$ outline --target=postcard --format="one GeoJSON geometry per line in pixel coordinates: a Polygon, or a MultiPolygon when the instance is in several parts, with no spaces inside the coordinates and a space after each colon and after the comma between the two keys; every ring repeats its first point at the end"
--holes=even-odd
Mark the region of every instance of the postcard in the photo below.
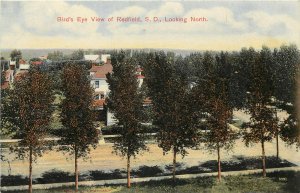
{"type": "Polygon", "coordinates": [[[298,108],[300,56],[300,5],[299,1],[134,1],[65,1],[17,1],[1,0],[0,4],[1,99],[1,192],[193,192],[299,192],[300,170],[300,137],[298,108]]]}

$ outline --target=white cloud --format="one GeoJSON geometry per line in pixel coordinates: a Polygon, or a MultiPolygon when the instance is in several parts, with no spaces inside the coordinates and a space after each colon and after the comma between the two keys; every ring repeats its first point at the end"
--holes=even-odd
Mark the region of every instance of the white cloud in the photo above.
{"type": "Polygon", "coordinates": [[[215,8],[207,9],[194,9],[188,12],[185,16],[186,17],[204,17],[208,18],[208,22],[212,25],[214,25],[211,30],[220,28],[225,27],[236,30],[245,30],[247,26],[246,26],[244,22],[236,20],[233,13],[230,9],[222,7],[213,7],[215,8]]]}
{"type": "MultiPolygon", "coordinates": [[[[112,23],[107,27],[113,34],[136,33],[134,34],[142,33],[146,31],[149,33],[159,33],[157,34],[166,33],[179,34],[188,33],[192,34],[197,32],[210,33],[221,33],[228,30],[243,31],[247,30],[247,25],[241,21],[236,20],[232,11],[227,8],[219,7],[215,7],[208,9],[192,9],[185,13],[183,7],[181,3],[175,2],[169,2],[161,5],[158,9],[150,10],[147,12],[144,10],[134,16],[141,16],[141,20],[148,16],[151,20],[154,16],[160,18],[164,20],[165,17],[170,18],[178,17],[185,18],[189,21],[191,17],[204,17],[208,19],[208,22],[195,22],[193,23],[189,22],[182,24],[175,23],[171,22],[167,23],[147,23],[147,22],[136,24],[124,23],[126,24],[118,23],[112,23]]],[[[121,15],[118,13],[126,13],[125,16],[131,16],[132,14],[127,13],[136,13],[133,11],[128,11],[134,9],[132,7],[128,7],[121,10],[119,10],[111,14],[111,16],[121,15]]]]}
{"type": "Polygon", "coordinates": [[[251,12],[247,12],[245,15],[246,18],[251,20],[251,22],[255,24],[259,29],[265,32],[268,32],[269,30],[273,30],[273,27],[275,27],[279,24],[285,25],[284,26],[288,29],[286,30],[291,31],[293,32],[298,30],[299,33],[299,22],[296,20],[288,16],[289,15],[281,14],[271,15],[265,12],[261,11],[249,11],[251,12]]]}
{"type": "Polygon", "coordinates": [[[265,34],[263,35],[268,35],[272,34],[273,37],[276,38],[286,39],[288,41],[293,41],[299,44],[300,38],[300,28],[299,21],[285,14],[272,14],[272,15],[262,11],[250,11],[252,12],[248,12],[244,15],[248,20],[251,24],[253,29],[259,34],[257,35],[265,34]]]}
{"type": "Polygon", "coordinates": [[[88,18],[99,15],[96,12],[84,6],[75,4],[76,5],[71,5],[65,2],[61,1],[56,1],[54,2],[47,2],[49,3],[41,2],[36,2],[32,3],[26,2],[22,2],[22,9],[20,14],[22,15],[25,27],[30,30],[33,30],[39,33],[56,32],[66,32],[70,34],[70,35],[75,34],[83,35],[85,34],[94,33],[97,29],[99,25],[97,22],[93,23],[94,22],[89,22],[84,24],[80,23],[74,21],[77,17],[88,18]],[[58,22],[56,17],[66,17],[64,18],[73,17],[73,22],[58,22]]]}
{"type": "Polygon", "coordinates": [[[151,17],[156,17],[173,16],[180,16],[184,13],[184,9],[181,3],[177,2],[167,2],[163,4],[157,9],[151,10],[146,14],[146,16],[151,17]]]}
{"type": "Polygon", "coordinates": [[[143,15],[146,11],[146,9],[142,7],[138,6],[128,6],[130,7],[126,7],[120,10],[114,12],[109,15],[111,16],[115,16],[126,17],[130,17],[131,15],[131,17],[143,15]]]}
{"type": "Polygon", "coordinates": [[[36,2],[32,3],[24,2],[20,11],[21,19],[6,25],[7,29],[0,38],[0,45],[12,48],[162,48],[169,48],[225,50],[237,50],[245,46],[252,46],[259,49],[263,43],[271,47],[277,47],[283,43],[295,43],[300,45],[300,30],[298,21],[286,12],[271,15],[263,11],[255,11],[239,13],[229,8],[223,7],[200,8],[196,7],[189,9],[184,9],[183,2],[164,2],[155,9],[150,9],[140,6],[131,6],[122,8],[104,16],[107,17],[142,17],[175,17],[206,17],[208,22],[191,23],[120,23],[114,22],[102,24],[89,22],[85,24],[75,23],[60,23],[55,21],[58,16],[75,18],[79,16],[83,17],[102,16],[100,10],[97,12],[89,8],[74,2],[72,4],[65,2],[36,2]],[[101,25],[102,33],[106,35],[104,36],[96,31],[101,25]],[[278,26],[284,27],[278,30],[278,26]],[[237,18],[236,14],[240,14],[237,18]]]}

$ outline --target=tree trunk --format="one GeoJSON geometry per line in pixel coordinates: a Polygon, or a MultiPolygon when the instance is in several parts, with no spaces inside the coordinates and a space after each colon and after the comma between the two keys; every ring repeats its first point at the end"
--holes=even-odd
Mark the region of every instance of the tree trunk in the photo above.
{"type": "Polygon", "coordinates": [[[175,185],[175,183],[176,177],[175,179],[176,173],[176,158],[177,152],[175,148],[173,148],[173,181],[175,185]]]}
{"type": "Polygon", "coordinates": [[[33,152],[32,154],[32,147],[29,147],[29,151],[30,149],[29,154],[29,187],[28,192],[31,193],[32,193],[32,160],[33,162],[32,156],[33,152]]]}
{"type": "Polygon", "coordinates": [[[279,132],[277,127],[276,134],[276,144],[277,154],[276,155],[278,161],[279,159],[279,132]]]}
{"type": "Polygon", "coordinates": [[[128,154],[127,159],[127,188],[130,188],[131,187],[130,176],[130,157],[128,154]]]}
{"type": "Polygon", "coordinates": [[[264,141],[261,142],[262,148],[262,165],[263,173],[263,177],[266,177],[266,167],[265,158],[265,154],[264,141]]]}
{"type": "MultiPolygon", "coordinates": [[[[278,123],[276,123],[276,155],[278,161],[279,159],[279,130],[278,123]]],[[[275,109],[275,112],[276,120],[278,120],[277,111],[276,107],[275,109]]],[[[275,103],[277,103],[277,100],[275,100],[275,103]]]]}
{"type": "Polygon", "coordinates": [[[78,169],[77,156],[78,158],[77,153],[77,149],[75,146],[75,190],[77,193],[78,189],[78,169]]]}
{"type": "Polygon", "coordinates": [[[220,148],[218,145],[217,149],[218,159],[218,180],[220,183],[221,179],[221,169],[220,156],[220,148]]]}

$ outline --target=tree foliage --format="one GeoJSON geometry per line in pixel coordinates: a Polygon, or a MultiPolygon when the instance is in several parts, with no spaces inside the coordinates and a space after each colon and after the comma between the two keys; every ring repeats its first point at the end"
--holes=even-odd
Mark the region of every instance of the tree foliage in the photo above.
{"type": "Polygon", "coordinates": [[[84,58],[84,51],[81,49],[75,51],[71,54],[70,59],[73,60],[83,60],[84,58]]]}
{"type": "Polygon", "coordinates": [[[12,61],[17,61],[22,58],[22,52],[19,50],[15,49],[11,51],[10,56],[12,61]]]}
{"type": "Polygon", "coordinates": [[[265,154],[265,150],[264,146],[266,141],[271,141],[275,134],[275,132],[278,126],[278,120],[275,114],[276,112],[274,109],[270,108],[271,100],[273,93],[273,89],[272,72],[271,72],[273,60],[271,51],[267,47],[263,47],[261,51],[252,56],[254,57],[252,61],[250,74],[251,80],[249,87],[249,91],[247,99],[247,111],[251,114],[250,122],[246,123],[244,126],[245,129],[243,133],[244,135],[244,139],[247,145],[250,143],[261,143],[262,149],[262,154],[263,176],[266,176],[265,154]]]}
{"type": "Polygon", "coordinates": [[[157,136],[158,144],[163,150],[165,153],[171,150],[173,151],[173,177],[175,180],[176,155],[180,153],[183,157],[187,153],[186,149],[193,147],[197,144],[199,137],[199,133],[196,128],[195,125],[196,120],[193,112],[190,88],[189,82],[184,75],[176,73],[174,57],[172,54],[165,54],[163,51],[158,53],[151,53],[147,60],[149,63],[145,69],[145,83],[147,84],[149,95],[152,101],[154,116],[153,124],[159,128],[157,136]]]}
{"type": "Polygon", "coordinates": [[[113,72],[107,74],[107,81],[109,85],[110,92],[107,100],[107,104],[110,112],[112,112],[118,121],[117,125],[120,127],[121,133],[120,132],[121,137],[115,141],[113,147],[116,152],[127,158],[128,186],[130,188],[130,158],[136,156],[140,151],[147,150],[145,143],[145,136],[143,130],[142,123],[144,119],[144,115],[143,102],[144,97],[138,85],[136,74],[137,62],[134,58],[126,57],[125,53],[122,50],[121,52],[112,56],[112,60],[113,72]]]}
{"type": "Polygon", "coordinates": [[[11,51],[10,56],[12,61],[16,61],[16,68],[19,68],[19,61],[22,57],[22,52],[19,50],[15,49],[11,51]]]}
{"type": "Polygon", "coordinates": [[[231,96],[234,89],[231,84],[232,70],[231,65],[228,54],[222,52],[214,58],[212,53],[206,52],[204,55],[202,66],[198,66],[201,68],[201,75],[202,76],[198,77],[197,84],[194,89],[195,89],[198,97],[198,105],[199,109],[205,114],[205,125],[208,130],[204,136],[204,142],[206,147],[211,151],[216,151],[218,156],[218,169],[219,173],[218,178],[221,179],[220,155],[220,151],[222,148],[227,149],[231,149],[237,136],[236,134],[229,125],[232,118],[232,114],[234,106],[231,96]]]}
{"type": "Polygon", "coordinates": [[[18,147],[12,148],[18,155],[19,160],[29,157],[29,192],[32,192],[32,161],[37,157],[42,155],[43,150],[45,150],[43,138],[49,133],[49,126],[51,119],[51,115],[53,111],[52,104],[54,100],[54,96],[52,88],[52,81],[48,75],[37,68],[31,68],[29,73],[21,77],[13,83],[13,89],[8,92],[8,96],[3,104],[2,119],[2,124],[8,128],[13,137],[22,140],[18,143],[18,147]]]}
{"type": "Polygon", "coordinates": [[[55,51],[52,53],[48,53],[47,59],[54,61],[60,61],[65,59],[63,52],[59,51],[55,51]]]}
{"type": "Polygon", "coordinates": [[[300,148],[300,142],[299,135],[300,137],[299,121],[296,114],[297,114],[296,108],[299,95],[297,97],[297,90],[299,74],[300,60],[300,54],[298,48],[294,45],[288,45],[290,46],[283,45],[279,49],[275,49],[273,55],[275,64],[273,69],[274,73],[274,95],[277,100],[277,105],[281,108],[287,111],[289,115],[287,119],[281,124],[280,135],[283,140],[289,145],[295,144],[300,148]]]}
{"type": "Polygon", "coordinates": [[[78,189],[78,180],[77,159],[81,157],[86,157],[90,151],[91,147],[96,148],[98,141],[98,131],[95,127],[93,122],[94,116],[92,109],[93,95],[93,90],[90,84],[87,71],[83,66],[74,64],[69,64],[64,67],[62,73],[62,77],[61,90],[64,97],[61,104],[61,113],[60,115],[63,128],[60,134],[61,139],[59,144],[62,144],[59,149],[67,152],[75,157],[75,177],[76,189],[78,189]]]}

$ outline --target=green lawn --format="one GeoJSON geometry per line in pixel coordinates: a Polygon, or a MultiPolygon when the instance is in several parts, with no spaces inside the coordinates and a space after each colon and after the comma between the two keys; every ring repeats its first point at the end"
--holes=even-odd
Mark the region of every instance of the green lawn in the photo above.
{"type": "MultiPolygon", "coordinates": [[[[218,183],[215,177],[203,177],[199,178],[182,180],[177,180],[175,187],[171,180],[153,181],[136,184],[132,184],[132,188],[128,189],[124,185],[112,186],[86,187],[79,187],[79,193],[105,192],[128,193],[159,193],[163,192],[176,193],[194,193],[198,192],[215,193],[233,193],[268,192],[273,193],[278,192],[284,192],[299,193],[300,187],[300,172],[282,172],[278,174],[271,174],[270,177],[264,178],[257,176],[253,175],[243,176],[236,176],[224,177],[221,183],[218,183]]],[[[60,188],[48,190],[34,190],[33,193],[58,193],[75,192],[73,187],[68,187],[64,188],[60,188]]],[[[9,193],[24,193],[28,191],[15,191],[9,193]]]]}

